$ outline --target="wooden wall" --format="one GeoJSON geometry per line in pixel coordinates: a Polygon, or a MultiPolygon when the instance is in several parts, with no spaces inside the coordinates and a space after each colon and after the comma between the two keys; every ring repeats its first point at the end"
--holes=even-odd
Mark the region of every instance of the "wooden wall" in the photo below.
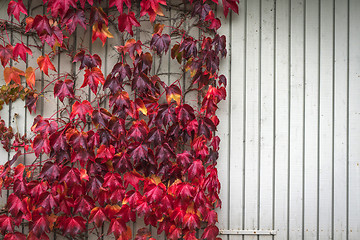
{"type": "MultiPolygon", "coordinates": [[[[222,71],[229,79],[227,100],[222,103],[218,112],[221,123],[218,130],[221,140],[221,152],[218,166],[222,187],[221,191],[222,207],[219,211],[219,225],[223,239],[265,239],[285,240],[290,239],[360,239],[360,45],[360,0],[240,0],[240,15],[231,14],[227,19],[222,18],[223,25],[220,33],[227,35],[228,57],[222,64],[222,71]],[[255,232],[259,234],[242,235],[255,232]]],[[[113,64],[118,59],[109,53],[119,42],[115,38],[102,47],[99,41],[92,43],[88,32],[81,29],[76,32],[75,44],[85,46],[105,59],[102,69],[105,74],[109,73],[113,64]]],[[[1,117],[22,133],[31,134],[30,128],[34,117],[25,111],[23,102],[17,101],[1,112],[1,117]]],[[[49,117],[59,105],[50,93],[46,93],[44,101],[39,103],[38,112],[49,117]]],[[[69,60],[67,56],[62,55],[53,62],[59,71],[75,71],[78,67],[61,63],[69,60]]],[[[163,58],[159,72],[165,74],[179,70],[163,58]]],[[[0,18],[7,19],[6,3],[0,2],[0,18]]],[[[48,77],[39,74],[38,89],[47,84],[48,77]]],[[[0,149],[0,163],[5,163],[11,156],[0,149]]],[[[19,41],[19,36],[11,34],[12,41],[19,41]]],[[[2,193],[1,203],[6,202],[6,192],[2,193]]],[[[168,76],[169,83],[175,81],[177,77],[168,76]]],[[[26,63],[13,63],[24,69],[26,63]]],[[[27,163],[32,163],[29,157],[21,160],[27,163]]],[[[43,7],[32,10],[42,13],[43,7]]],[[[37,56],[49,48],[33,54],[37,56]]],[[[5,84],[1,75],[0,84],[5,84]]],[[[137,228],[142,227],[141,223],[137,223],[137,228]]],[[[31,42],[31,38],[21,40],[31,42]]],[[[30,57],[29,61],[37,61],[30,57]]]]}

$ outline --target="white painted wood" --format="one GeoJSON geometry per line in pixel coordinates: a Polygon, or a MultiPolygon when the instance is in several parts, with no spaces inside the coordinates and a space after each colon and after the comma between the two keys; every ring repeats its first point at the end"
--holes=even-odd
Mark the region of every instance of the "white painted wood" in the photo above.
{"type": "Polygon", "coordinates": [[[226,75],[228,80],[228,84],[226,88],[227,94],[227,98],[219,104],[219,108],[217,112],[219,119],[220,123],[217,128],[217,135],[221,138],[220,145],[219,155],[224,157],[219,158],[217,167],[219,176],[222,176],[221,180],[221,191],[219,196],[222,201],[222,208],[226,211],[218,211],[218,227],[221,229],[228,229],[230,224],[229,219],[230,212],[228,211],[230,202],[229,189],[231,185],[230,176],[230,163],[229,159],[230,153],[230,120],[231,116],[230,101],[231,95],[230,91],[231,84],[230,80],[231,68],[231,61],[232,57],[231,50],[231,23],[232,15],[225,18],[221,13],[222,9],[220,8],[218,11],[218,16],[221,22],[224,27],[219,30],[219,35],[225,35],[227,38],[227,44],[228,54],[226,58],[222,60],[220,67],[220,73],[226,75]]]}
{"type": "Polygon", "coordinates": [[[303,175],[303,130],[304,114],[303,110],[304,106],[304,2],[301,0],[292,0],[290,7],[290,20],[291,24],[290,29],[290,51],[291,55],[289,65],[290,63],[290,104],[289,108],[290,114],[290,124],[289,131],[290,136],[289,141],[290,150],[289,161],[289,212],[289,239],[302,239],[302,213],[303,175]]]}
{"type": "Polygon", "coordinates": [[[346,197],[347,171],[347,122],[347,88],[348,84],[347,79],[348,75],[347,68],[348,61],[347,60],[348,37],[347,33],[348,22],[348,11],[347,13],[348,6],[347,2],[337,0],[335,3],[335,35],[334,44],[335,48],[334,71],[334,169],[333,182],[334,180],[333,199],[333,239],[346,239],[347,233],[346,218],[347,220],[347,206],[346,197]]]}
{"type": "Polygon", "coordinates": [[[348,149],[349,153],[348,168],[348,196],[349,200],[348,211],[348,219],[349,223],[348,230],[348,238],[351,240],[355,240],[360,238],[360,159],[360,149],[358,144],[360,137],[360,106],[359,102],[360,90],[360,47],[359,43],[360,35],[360,27],[358,23],[360,22],[360,15],[358,14],[360,10],[360,2],[358,1],[351,0],[349,8],[350,9],[349,42],[349,100],[348,138],[349,142],[348,149]]]}
{"type": "Polygon", "coordinates": [[[319,164],[320,168],[319,177],[319,230],[318,235],[319,239],[328,239],[332,237],[332,233],[331,229],[332,223],[332,181],[333,143],[333,124],[332,120],[333,112],[333,52],[333,4],[329,1],[321,1],[320,18],[320,88],[320,100],[319,145],[319,164]]]}
{"type": "Polygon", "coordinates": [[[319,0],[315,1],[306,1],[305,30],[305,74],[304,78],[305,82],[305,103],[304,140],[304,207],[303,211],[304,213],[304,222],[303,231],[304,239],[315,239],[317,235],[317,192],[318,170],[318,139],[317,135],[318,125],[318,113],[319,109],[318,105],[319,79],[319,16],[319,0]]]}
{"type": "MultiPolygon", "coordinates": [[[[261,0],[261,24],[260,39],[261,43],[260,54],[260,110],[260,137],[259,176],[259,202],[258,225],[258,229],[265,229],[268,231],[273,229],[272,219],[273,217],[273,189],[274,151],[274,83],[274,22],[275,2],[272,0],[261,0]]],[[[260,239],[265,239],[268,237],[260,237],[260,239]]]]}
{"type": "MultiPolygon", "coordinates": [[[[247,0],[240,1],[240,15],[232,14],[231,17],[231,39],[229,40],[231,45],[231,52],[229,52],[231,60],[231,74],[228,78],[229,89],[228,96],[228,101],[230,101],[230,120],[229,125],[230,129],[229,136],[229,171],[229,192],[225,193],[229,198],[229,209],[227,209],[229,219],[228,225],[229,229],[244,229],[244,223],[243,219],[244,213],[243,211],[244,207],[244,180],[244,145],[245,147],[244,136],[245,130],[244,125],[245,115],[244,117],[245,107],[245,84],[246,74],[245,70],[246,58],[245,54],[246,44],[246,5],[247,0]]],[[[229,239],[235,240],[242,239],[242,236],[229,236],[229,239]]],[[[219,175],[219,179],[223,179],[223,175],[219,175]]],[[[224,156],[220,154],[220,160],[224,156]]],[[[223,187],[222,191],[226,191],[223,187]]]]}
{"type": "MultiPolygon", "coordinates": [[[[247,10],[246,19],[247,17],[246,31],[247,37],[245,55],[246,53],[246,65],[245,108],[245,156],[244,160],[245,164],[245,188],[244,195],[245,200],[244,221],[244,230],[249,230],[258,229],[258,198],[259,176],[259,151],[260,135],[259,128],[260,82],[260,25],[260,1],[253,1],[247,1],[246,11],[247,10]]],[[[245,236],[243,239],[250,240],[256,239],[252,236],[245,236]]]]}
{"type": "Polygon", "coordinates": [[[288,120],[289,116],[289,69],[288,65],[289,57],[289,4],[287,0],[276,1],[276,35],[275,58],[275,141],[275,199],[274,224],[277,235],[273,238],[277,240],[288,239],[287,231],[288,227],[287,217],[288,203],[287,188],[288,190],[288,161],[289,147],[288,149],[289,139],[288,132],[289,124],[288,120]]]}

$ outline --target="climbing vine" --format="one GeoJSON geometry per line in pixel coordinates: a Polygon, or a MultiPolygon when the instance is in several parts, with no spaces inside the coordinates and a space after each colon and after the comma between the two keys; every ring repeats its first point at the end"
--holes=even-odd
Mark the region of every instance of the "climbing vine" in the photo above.
{"type": "Polygon", "coordinates": [[[216,239],[219,233],[216,209],[222,205],[219,197],[220,185],[216,168],[220,138],[215,134],[219,122],[216,113],[220,101],[226,98],[226,77],[219,74],[220,60],[227,56],[226,37],[216,33],[221,26],[220,18],[215,17],[222,11],[226,17],[231,9],[238,14],[238,0],[203,0],[176,1],[154,0],[133,1],[129,0],[43,0],[43,14],[32,14],[35,1],[29,1],[26,7],[22,0],[11,0],[7,7],[8,18],[0,21],[0,58],[3,68],[5,84],[0,89],[0,109],[16,101],[24,100],[29,113],[35,116],[31,129],[32,136],[22,135],[0,119],[0,139],[4,149],[14,154],[6,164],[0,167],[0,187],[8,191],[7,203],[0,216],[0,231],[5,239],[49,239],[49,233],[54,232],[76,239],[85,237],[88,232],[97,232],[99,237],[112,234],[117,239],[153,239],[149,230],[145,227],[134,234],[130,223],[142,217],[145,224],[156,228],[158,234],[164,233],[168,239],[216,239]],[[101,41],[103,46],[116,35],[119,41],[112,51],[117,60],[109,73],[105,74],[102,68],[104,57],[81,44],[74,43],[74,32],[91,30],[91,41],[101,41]],[[58,101],[58,109],[50,116],[38,115],[37,103],[43,100],[49,91],[58,101]],[[170,64],[177,67],[180,72],[173,81],[159,71],[161,61],[165,55],[172,59],[170,64]],[[59,54],[66,55],[73,68],[71,72],[61,71],[54,64],[54,60],[59,54]],[[170,19],[173,23],[166,26],[164,9],[174,9],[181,13],[170,19]],[[14,45],[9,32],[33,39],[34,44],[25,43],[22,39],[14,45]],[[25,155],[34,155],[34,161],[30,164],[19,164],[19,159],[25,155]],[[151,24],[150,38],[141,37],[142,26],[151,24]],[[196,93],[200,107],[191,105],[191,93],[196,93]],[[40,88],[38,83],[44,80],[38,76],[47,76],[50,80],[40,88]],[[13,64],[22,61],[27,64],[23,70],[13,64]],[[22,229],[27,223],[29,231],[26,235],[22,229]],[[35,57],[34,48],[43,52],[35,57]],[[29,56],[36,58],[36,63],[29,62],[29,56]],[[201,236],[196,232],[202,229],[201,236]]]}

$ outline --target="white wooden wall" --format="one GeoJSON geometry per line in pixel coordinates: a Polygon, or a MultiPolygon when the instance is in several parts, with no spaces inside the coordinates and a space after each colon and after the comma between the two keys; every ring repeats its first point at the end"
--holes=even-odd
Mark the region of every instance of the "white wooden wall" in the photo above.
{"type": "MultiPolygon", "coordinates": [[[[240,15],[233,14],[222,32],[228,35],[230,52],[230,56],[223,66],[224,71],[231,79],[228,89],[228,100],[220,107],[221,127],[219,131],[222,141],[219,168],[221,174],[223,207],[220,212],[219,225],[224,233],[235,233],[227,230],[261,230],[256,233],[266,233],[274,229],[277,235],[230,235],[224,234],[222,239],[282,239],[360,239],[360,55],[360,0],[240,0],[240,15]]],[[[239,231],[239,233],[247,233],[255,231],[239,231]]]]}
{"type": "MultiPolygon", "coordinates": [[[[221,103],[219,114],[221,122],[218,130],[221,140],[221,152],[218,166],[222,187],[221,196],[223,204],[219,214],[219,227],[223,233],[222,238],[234,240],[241,239],[249,240],[262,239],[284,240],[289,239],[360,239],[360,47],[360,0],[240,0],[240,15],[231,14],[226,20],[222,16],[223,26],[220,33],[227,35],[229,55],[222,65],[223,72],[229,79],[227,100],[221,103]],[[241,235],[254,232],[266,235],[241,235]],[[273,230],[277,231],[275,235],[267,234],[273,230]]],[[[8,110],[0,112],[2,118],[19,128],[20,133],[29,133],[33,117],[25,112],[22,101],[12,104],[8,110]],[[15,112],[19,114],[16,124],[14,117],[15,112]]],[[[98,41],[91,45],[89,33],[79,29],[77,43],[88,47],[102,57],[118,43],[114,39],[105,45],[106,52],[98,41]]],[[[50,116],[56,103],[50,93],[48,98],[39,105],[38,112],[50,116]]],[[[106,75],[116,59],[109,55],[102,68],[106,75]]],[[[53,64],[61,71],[71,71],[71,66],[62,65],[60,57],[53,64]]],[[[160,72],[173,72],[173,66],[163,62],[160,72]]],[[[0,151],[1,164],[8,160],[7,152],[0,151]]],[[[0,16],[7,20],[6,7],[2,6],[0,16]]],[[[37,79],[44,79],[41,84],[46,84],[47,76],[37,76],[37,79]]],[[[33,52],[37,57],[42,52],[33,52]]],[[[34,11],[42,12],[41,8],[34,11]]],[[[18,67],[26,68],[25,64],[18,67]]],[[[175,80],[169,77],[169,82],[175,80]]]]}

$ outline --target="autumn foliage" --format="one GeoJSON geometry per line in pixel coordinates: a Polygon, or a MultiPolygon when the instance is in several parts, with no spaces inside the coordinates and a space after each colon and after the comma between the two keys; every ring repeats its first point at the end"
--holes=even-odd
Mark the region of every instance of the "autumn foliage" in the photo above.
{"type": "Polygon", "coordinates": [[[184,1],[192,9],[177,26],[165,26],[158,17],[164,15],[163,9],[169,7],[171,1],[159,0],[111,0],[107,1],[89,0],[43,0],[45,14],[30,16],[22,0],[10,0],[7,11],[9,18],[3,22],[2,35],[3,44],[0,44],[0,57],[6,84],[0,88],[0,108],[21,98],[31,114],[36,114],[38,101],[43,97],[45,88],[53,90],[53,96],[59,100],[60,110],[48,117],[37,114],[31,128],[34,137],[22,136],[0,119],[0,140],[6,150],[15,153],[9,162],[0,167],[0,186],[9,192],[6,206],[0,217],[0,233],[7,239],[49,239],[50,231],[80,239],[88,231],[105,227],[105,235],[113,234],[117,240],[153,238],[146,228],[134,233],[130,223],[142,217],[145,224],[156,228],[158,234],[164,233],[168,239],[216,239],[219,233],[216,209],[222,205],[219,197],[220,185],[216,168],[220,139],[215,134],[219,121],[216,115],[218,103],[226,98],[226,77],[219,74],[220,60],[226,56],[226,37],[216,33],[221,24],[214,11],[221,8],[226,17],[230,10],[238,12],[238,0],[203,0],[184,1]],[[118,61],[106,76],[102,70],[103,59],[95,52],[71,44],[72,35],[76,29],[91,29],[92,41],[101,41],[103,46],[115,33],[110,31],[109,24],[115,24],[124,41],[115,47],[118,61]],[[18,23],[25,28],[22,34],[32,34],[48,51],[37,57],[36,63],[21,70],[11,63],[26,60],[33,55],[32,47],[21,42],[13,45],[7,37],[10,25],[18,23]],[[184,74],[172,84],[153,71],[154,57],[160,57],[166,54],[171,54],[171,64],[176,65],[184,74]],[[53,62],[60,51],[66,52],[82,77],[69,73],[59,72],[53,62]],[[134,32],[139,31],[143,21],[151,22],[154,32],[148,41],[135,39],[134,32]],[[200,36],[192,36],[184,27],[185,18],[190,19],[201,32],[200,36]],[[200,99],[198,108],[191,106],[185,97],[189,92],[196,92],[200,99]],[[51,82],[43,89],[36,89],[40,73],[50,76],[51,82]],[[19,164],[18,160],[24,155],[35,155],[33,164],[19,164]],[[83,89],[89,89],[93,97],[89,99],[78,93],[83,89]],[[184,90],[181,82],[184,77],[190,82],[190,87],[184,90]],[[21,227],[28,222],[29,234],[22,233],[21,227]],[[201,235],[196,233],[201,228],[201,235]]]}

